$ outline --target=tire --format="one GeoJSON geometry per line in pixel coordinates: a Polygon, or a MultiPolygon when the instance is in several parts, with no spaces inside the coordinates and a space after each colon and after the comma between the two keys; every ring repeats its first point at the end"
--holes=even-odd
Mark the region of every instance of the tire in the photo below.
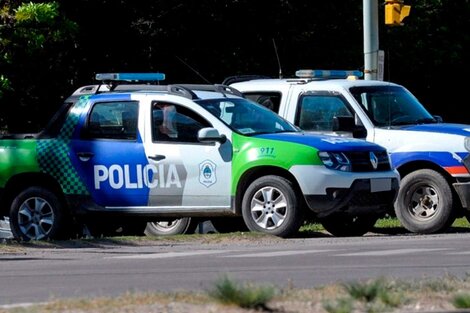
{"type": "Polygon", "coordinates": [[[374,216],[349,216],[345,215],[333,214],[333,215],[319,219],[323,226],[328,232],[334,236],[338,237],[342,237],[361,236],[365,234],[371,230],[374,226],[378,218],[374,216]]]}
{"type": "Polygon", "coordinates": [[[220,217],[216,218],[213,218],[210,220],[213,226],[218,233],[227,233],[236,232],[247,231],[249,230],[245,223],[243,219],[243,217],[220,217]]]}
{"type": "Polygon", "coordinates": [[[449,228],[455,220],[456,216],[453,210],[453,197],[451,188],[445,178],[439,173],[433,170],[427,169],[421,169],[407,175],[402,179],[395,205],[395,212],[397,217],[405,228],[410,231],[416,233],[430,234],[442,232],[449,228]]]}
{"type": "Polygon", "coordinates": [[[303,214],[292,183],[288,180],[280,176],[268,175],[259,178],[252,182],[244,194],[242,202],[242,213],[245,223],[249,230],[286,238],[295,235],[298,231],[303,222],[303,214]]]}
{"type": "Polygon", "coordinates": [[[11,230],[14,238],[25,241],[36,240],[53,240],[66,238],[66,231],[69,227],[69,220],[64,211],[64,206],[56,195],[47,189],[39,187],[29,187],[17,195],[13,201],[10,210],[10,218],[11,230]]]}
{"type": "Polygon", "coordinates": [[[184,234],[192,231],[193,233],[198,224],[195,224],[190,217],[185,217],[187,218],[183,218],[165,221],[160,221],[148,222],[144,231],[145,235],[150,236],[166,236],[184,234]]]}

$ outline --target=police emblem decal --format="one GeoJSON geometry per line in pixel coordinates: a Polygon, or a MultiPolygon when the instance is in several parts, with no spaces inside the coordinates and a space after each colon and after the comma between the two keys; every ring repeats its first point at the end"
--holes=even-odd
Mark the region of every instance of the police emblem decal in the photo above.
{"type": "Polygon", "coordinates": [[[216,183],[217,179],[216,178],[216,164],[209,160],[206,160],[199,164],[200,173],[199,174],[199,179],[200,183],[208,187],[216,183]]]}

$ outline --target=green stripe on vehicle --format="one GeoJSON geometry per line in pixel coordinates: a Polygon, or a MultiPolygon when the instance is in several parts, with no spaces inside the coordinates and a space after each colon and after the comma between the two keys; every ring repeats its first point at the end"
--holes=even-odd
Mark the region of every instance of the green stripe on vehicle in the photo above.
{"type": "Polygon", "coordinates": [[[25,172],[39,172],[39,166],[36,160],[36,139],[23,139],[21,140],[2,140],[0,147],[0,186],[4,187],[8,179],[15,175],[25,172]]]}
{"type": "Polygon", "coordinates": [[[247,137],[233,133],[232,138],[233,151],[232,170],[232,195],[235,195],[237,183],[245,172],[252,168],[262,166],[273,166],[288,170],[294,165],[323,165],[317,154],[318,150],[310,146],[297,143],[251,137],[247,137]]]}
{"type": "Polygon", "coordinates": [[[82,97],[77,103],[67,118],[57,138],[41,140],[38,143],[37,151],[39,164],[42,171],[52,175],[59,183],[62,187],[63,193],[68,194],[84,195],[88,194],[86,187],[80,178],[77,172],[70,161],[69,154],[70,149],[69,144],[73,133],[79,120],[80,115],[84,108],[88,97],[82,97]]]}

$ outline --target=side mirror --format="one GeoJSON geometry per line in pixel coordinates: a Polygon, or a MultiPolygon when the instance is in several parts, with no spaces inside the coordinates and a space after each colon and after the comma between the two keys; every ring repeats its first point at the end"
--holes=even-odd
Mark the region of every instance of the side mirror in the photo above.
{"type": "Polygon", "coordinates": [[[224,134],[219,134],[218,130],[214,128],[203,128],[198,131],[198,140],[201,142],[219,142],[222,144],[226,142],[227,138],[224,134]]]}
{"type": "Polygon", "coordinates": [[[355,113],[355,117],[349,116],[337,116],[333,117],[333,121],[332,130],[336,132],[336,131],[347,132],[351,132],[354,138],[367,138],[367,130],[363,125],[361,121],[355,113]]]}
{"type": "Polygon", "coordinates": [[[351,132],[354,130],[355,126],[355,121],[354,117],[350,116],[334,116],[333,119],[332,130],[335,131],[340,131],[351,132]]]}
{"type": "Polygon", "coordinates": [[[433,115],[433,117],[436,121],[438,123],[443,123],[443,118],[439,115],[433,115]]]}

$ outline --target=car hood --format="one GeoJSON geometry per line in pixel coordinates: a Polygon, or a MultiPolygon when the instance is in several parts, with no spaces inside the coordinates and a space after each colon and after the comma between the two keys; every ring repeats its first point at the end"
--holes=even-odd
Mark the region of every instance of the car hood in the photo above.
{"type": "Polygon", "coordinates": [[[296,143],[310,146],[319,150],[328,151],[349,151],[353,150],[358,151],[371,151],[386,150],[382,146],[360,139],[355,139],[353,138],[314,134],[301,132],[299,133],[281,133],[257,135],[253,137],[258,138],[267,139],[280,141],[296,143]]]}
{"type": "Polygon", "coordinates": [[[415,131],[424,132],[433,132],[442,134],[445,133],[455,135],[470,136],[470,125],[463,124],[441,123],[436,124],[424,124],[418,125],[404,126],[401,130],[415,131]]]}

